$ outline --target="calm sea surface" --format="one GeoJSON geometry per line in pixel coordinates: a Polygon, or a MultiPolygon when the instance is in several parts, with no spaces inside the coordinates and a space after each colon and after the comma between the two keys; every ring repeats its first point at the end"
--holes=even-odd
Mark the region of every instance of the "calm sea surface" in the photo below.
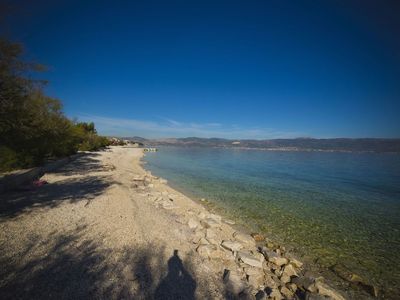
{"type": "Polygon", "coordinates": [[[316,262],[320,267],[327,268],[336,263],[343,264],[355,273],[367,278],[391,294],[398,292],[400,282],[400,154],[390,154],[305,152],[293,152],[200,148],[186,148],[162,147],[158,152],[145,154],[146,167],[154,174],[165,178],[175,187],[194,197],[209,199],[215,209],[253,230],[265,232],[277,241],[289,246],[306,260],[316,262]]]}

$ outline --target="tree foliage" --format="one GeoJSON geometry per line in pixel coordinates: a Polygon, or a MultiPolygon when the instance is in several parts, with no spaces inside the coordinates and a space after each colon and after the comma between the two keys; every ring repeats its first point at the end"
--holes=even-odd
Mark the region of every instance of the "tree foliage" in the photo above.
{"type": "Polygon", "coordinates": [[[79,150],[95,150],[108,145],[108,139],[97,135],[94,123],[76,123],[68,119],[62,112],[62,104],[59,100],[46,96],[43,89],[46,82],[32,79],[28,76],[33,72],[41,71],[44,69],[41,65],[23,62],[20,58],[22,51],[22,46],[0,38],[0,170],[3,171],[17,168],[30,167],[43,163],[47,158],[55,158],[70,155],[79,150]]]}

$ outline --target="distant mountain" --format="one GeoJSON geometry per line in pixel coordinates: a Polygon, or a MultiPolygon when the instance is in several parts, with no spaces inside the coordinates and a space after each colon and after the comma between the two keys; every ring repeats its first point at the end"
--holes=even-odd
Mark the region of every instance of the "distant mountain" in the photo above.
{"type": "Polygon", "coordinates": [[[387,152],[400,153],[400,139],[368,138],[344,138],[324,139],[306,138],[284,139],[254,140],[240,139],[236,140],[217,138],[200,138],[196,137],[180,138],[150,139],[146,139],[138,137],[126,138],[138,141],[150,146],[168,145],[171,146],[196,147],[211,147],[234,148],[244,148],[287,151],[331,151],[354,152],[387,152]]]}

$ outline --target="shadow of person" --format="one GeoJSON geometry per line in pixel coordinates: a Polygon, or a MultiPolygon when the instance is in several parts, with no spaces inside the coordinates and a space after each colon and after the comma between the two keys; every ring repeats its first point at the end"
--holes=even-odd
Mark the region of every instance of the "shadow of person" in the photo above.
{"type": "Polygon", "coordinates": [[[196,288],[196,282],[185,268],[182,261],[178,255],[178,250],[174,250],[174,254],[168,261],[168,273],[164,279],[160,283],[156,289],[154,297],[156,299],[195,299],[194,295],[196,288]]]}

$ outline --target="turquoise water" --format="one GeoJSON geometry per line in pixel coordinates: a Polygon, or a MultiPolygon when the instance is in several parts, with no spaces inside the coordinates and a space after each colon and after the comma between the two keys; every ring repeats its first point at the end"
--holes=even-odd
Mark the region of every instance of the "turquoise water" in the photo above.
{"type": "Polygon", "coordinates": [[[281,243],[288,246],[299,254],[307,261],[312,261],[325,269],[336,263],[343,264],[352,271],[366,278],[372,283],[381,287],[387,295],[399,292],[400,280],[399,268],[400,256],[400,154],[347,153],[266,151],[206,148],[186,148],[162,147],[159,152],[146,154],[147,169],[151,170],[153,174],[166,178],[172,185],[197,198],[207,198],[213,205],[214,209],[237,220],[252,230],[265,232],[281,243]]]}

